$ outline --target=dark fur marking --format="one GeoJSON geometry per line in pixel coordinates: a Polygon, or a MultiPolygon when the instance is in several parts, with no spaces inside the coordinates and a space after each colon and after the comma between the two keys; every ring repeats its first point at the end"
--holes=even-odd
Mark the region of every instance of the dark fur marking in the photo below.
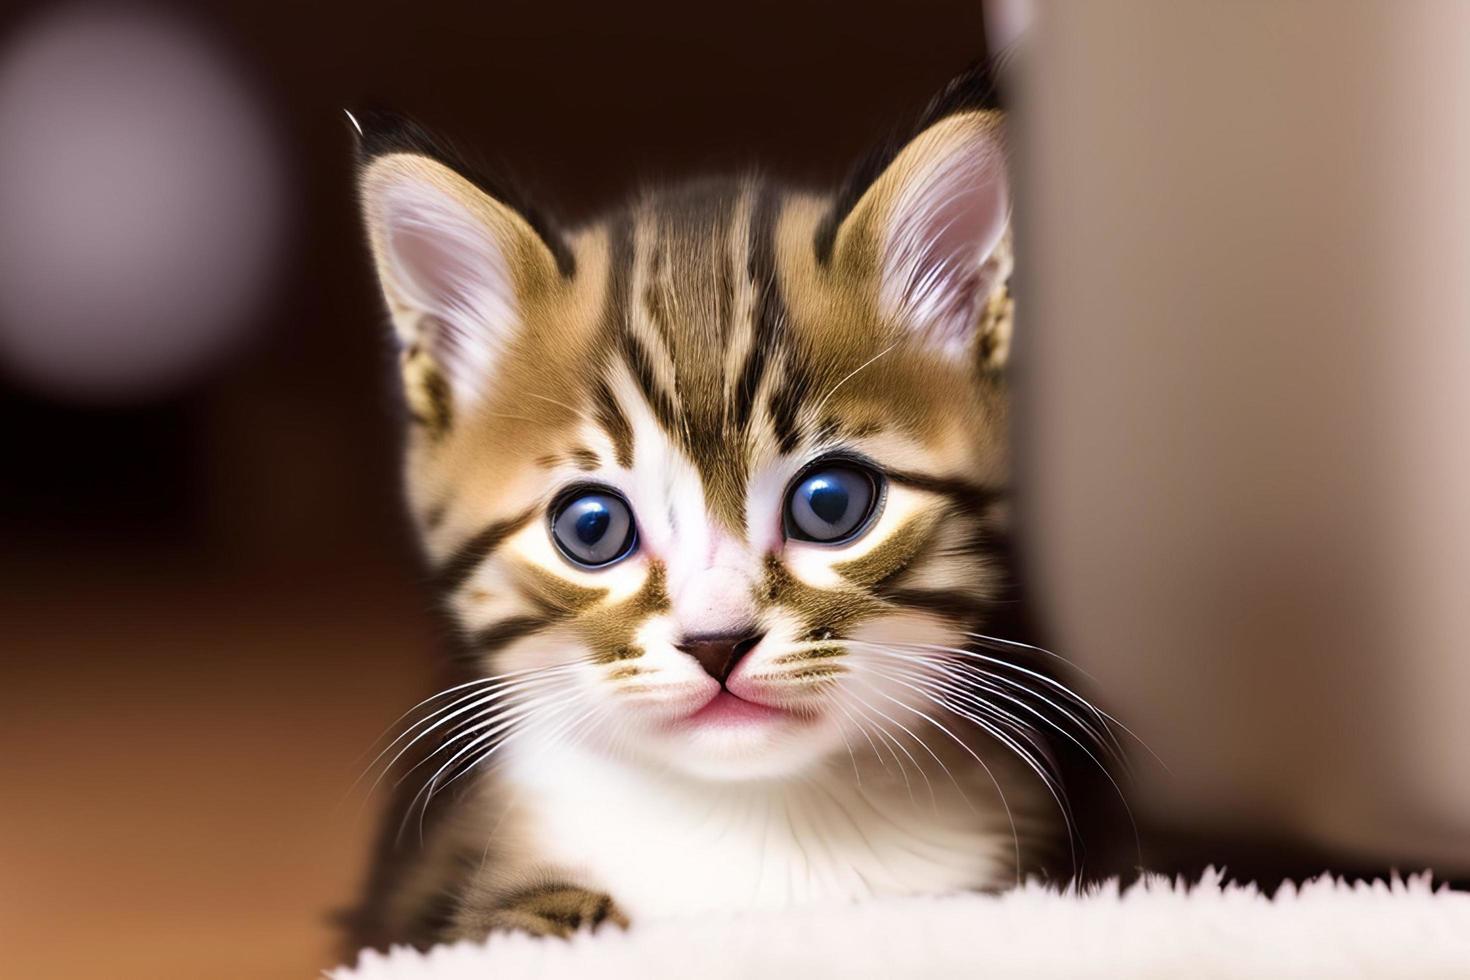
{"type": "Polygon", "coordinates": [[[562,453],[547,453],[537,457],[536,462],[542,469],[551,469],[567,463],[586,473],[595,470],[600,466],[600,459],[594,451],[582,446],[575,446],[562,453]]]}
{"type": "Polygon", "coordinates": [[[835,564],[834,570],[854,584],[876,590],[893,585],[909,569],[924,562],[934,541],[937,522],[918,517],[910,520],[861,557],[835,564]]]}
{"type": "Polygon", "coordinates": [[[620,338],[620,351],[634,378],[644,398],[665,430],[674,433],[681,431],[680,421],[672,397],[658,385],[653,373],[652,363],[641,342],[625,329],[620,338]]]}
{"type": "Polygon", "coordinates": [[[793,358],[788,356],[785,360],[785,371],[782,383],[771,395],[768,408],[781,454],[789,455],[797,448],[803,435],[798,419],[798,415],[803,398],[809,388],[809,384],[803,372],[798,369],[793,358]]]}
{"type": "Polygon", "coordinates": [[[757,593],[757,601],[762,605],[786,607],[798,617],[801,629],[811,636],[833,637],[842,634],[854,625],[883,612],[884,601],[865,589],[848,587],[835,589],[824,589],[808,585],[792,575],[777,555],[771,554],[766,557],[764,579],[757,593]]]}
{"type": "Polygon", "coordinates": [[[885,470],[886,477],[896,484],[948,497],[956,503],[966,505],[971,508],[984,507],[1005,497],[1005,489],[985,486],[961,479],[909,471],[890,470],[885,470]]]}
{"type": "Polygon", "coordinates": [[[472,653],[481,655],[495,652],[552,624],[554,619],[547,616],[536,615],[511,617],[476,631],[471,638],[472,653]]]}
{"type": "Polygon", "coordinates": [[[747,272],[754,291],[754,302],[751,346],[735,389],[734,418],[738,429],[745,429],[750,421],[760,384],[777,340],[779,327],[785,316],[784,303],[777,280],[775,248],[775,227],[781,201],[773,190],[763,189],[752,211],[747,264],[747,272]]]}
{"type": "Polygon", "coordinates": [[[609,326],[615,331],[621,330],[626,322],[634,256],[633,227],[630,217],[622,216],[613,221],[609,228],[609,265],[608,302],[605,311],[609,326]]]}
{"type": "Polygon", "coordinates": [[[593,610],[575,620],[574,624],[585,642],[594,652],[596,662],[605,663],[642,656],[643,650],[633,643],[637,629],[650,616],[670,609],[665,567],[659,561],[651,561],[643,587],[638,592],[619,603],[593,610]]]}
{"type": "Polygon", "coordinates": [[[511,535],[523,528],[534,516],[538,509],[533,507],[514,517],[493,523],[480,531],[456,549],[440,568],[437,578],[438,588],[446,594],[453,593],[463,584],[493,551],[511,535]]]}
{"type": "Polygon", "coordinates": [[[633,434],[631,426],[616,399],[610,387],[605,380],[599,380],[594,390],[594,398],[596,405],[595,416],[598,423],[608,435],[613,444],[615,457],[618,465],[624,468],[631,468],[633,460],[633,434]]]}
{"type": "Polygon", "coordinates": [[[424,380],[424,396],[428,402],[430,416],[426,419],[419,419],[428,429],[432,437],[436,439],[441,437],[451,428],[453,419],[452,396],[448,383],[437,370],[426,373],[424,380]]]}
{"type": "Polygon", "coordinates": [[[594,927],[606,921],[625,927],[629,921],[616,907],[609,895],[566,883],[549,883],[516,891],[501,897],[489,914],[487,923],[492,931],[509,929],[528,932],[534,935],[551,935],[565,937],[585,926],[594,927]]]}
{"type": "Polygon", "coordinates": [[[600,457],[591,449],[581,446],[577,446],[567,451],[567,456],[578,469],[589,472],[597,469],[601,464],[600,457]]]}
{"type": "Polygon", "coordinates": [[[963,622],[974,622],[981,619],[990,603],[985,598],[957,590],[904,588],[881,588],[876,591],[879,596],[892,604],[906,608],[932,612],[963,622]]]}
{"type": "Polygon", "coordinates": [[[667,350],[673,350],[675,346],[671,322],[671,313],[667,301],[667,292],[665,286],[660,280],[663,273],[664,253],[662,248],[651,248],[649,258],[650,266],[645,275],[646,281],[642,299],[644,310],[667,350]]]}

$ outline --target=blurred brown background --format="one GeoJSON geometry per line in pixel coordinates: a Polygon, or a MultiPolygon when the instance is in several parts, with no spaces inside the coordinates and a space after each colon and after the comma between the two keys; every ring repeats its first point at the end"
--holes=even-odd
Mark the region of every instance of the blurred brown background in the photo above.
{"type": "MultiPolygon", "coordinates": [[[[748,4],[714,13],[683,3],[191,3],[120,9],[183,21],[260,105],[285,178],[280,264],[234,351],[179,385],[118,399],[81,399],[12,370],[0,388],[0,922],[1,974],[18,977],[305,977],[333,962],[327,914],[354,894],[374,820],[345,795],[378,733],[428,689],[436,629],[399,507],[386,326],[364,254],[352,196],[352,146],[342,108],[376,102],[410,112],[492,163],[502,161],[572,220],[610,202],[640,179],[756,163],[803,180],[835,180],[853,157],[984,48],[977,2],[748,4]]],[[[29,4],[0,14],[0,90],[19,45],[56,15],[103,8],[29,4]]]]}
{"type": "Polygon", "coordinates": [[[1433,868],[1442,878],[1470,878],[1470,453],[1470,193],[1470,6],[1421,0],[1221,4],[1212,0],[1036,1],[1016,84],[1020,315],[1013,369],[1020,506],[1033,589],[1055,646],[1088,669],[1111,706],[1169,766],[1140,766],[1135,801],[1148,822],[1145,855],[1151,866],[1194,868],[1209,860],[1249,878],[1433,868]]]}

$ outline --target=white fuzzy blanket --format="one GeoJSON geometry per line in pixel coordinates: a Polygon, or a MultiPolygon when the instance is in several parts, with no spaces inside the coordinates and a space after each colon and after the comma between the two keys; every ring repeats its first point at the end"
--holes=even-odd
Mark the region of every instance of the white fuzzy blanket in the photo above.
{"type": "Polygon", "coordinates": [[[406,949],[363,955],[355,969],[342,968],[327,974],[333,980],[484,980],[488,978],[594,978],[598,980],[678,978],[927,978],[973,977],[1078,978],[1408,977],[1470,979],[1470,894],[1434,888],[1427,874],[1391,884],[1349,884],[1323,877],[1298,888],[1285,886],[1270,900],[1250,886],[1226,885],[1219,873],[1209,872],[1193,887],[1155,876],[1123,891],[1111,886],[1081,895],[1063,894],[1034,885],[1004,894],[878,900],[863,904],[786,912],[639,922],[626,932],[611,927],[565,941],[501,935],[486,945],[463,943],[420,954],[406,949]]]}

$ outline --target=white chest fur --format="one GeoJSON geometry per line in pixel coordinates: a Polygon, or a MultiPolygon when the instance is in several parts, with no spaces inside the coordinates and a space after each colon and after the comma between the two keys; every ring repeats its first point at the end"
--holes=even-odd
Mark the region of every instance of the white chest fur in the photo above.
{"type": "Polygon", "coordinates": [[[915,777],[912,798],[897,774],[878,770],[855,777],[852,768],[833,768],[800,781],[709,783],[660,774],[601,757],[574,746],[545,746],[506,760],[503,787],[536,855],[590,887],[605,889],[632,917],[782,908],[804,904],[844,901],[876,895],[931,894],[1002,884],[1013,879],[1014,852],[1008,827],[1001,832],[954,791],[944,792],[937,777],[931,789],[915,777]]]}

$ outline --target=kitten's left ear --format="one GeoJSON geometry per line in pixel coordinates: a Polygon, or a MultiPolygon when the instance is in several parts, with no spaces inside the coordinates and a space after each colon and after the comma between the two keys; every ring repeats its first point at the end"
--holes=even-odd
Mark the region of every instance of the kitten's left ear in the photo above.
{"type": "Polygon", "coordinates": [[[841,219],[834,211],[826,242],[818,240],[819,255],[827,244],[830,262],[850,275],[876,277],[878,301],[883,314],[943,352],[963,356],[979,341],[983,320],[989,329],[991,303],[1010,270],[1008,241],[1009,212],[1001,113],[991,110],[955,111],[926,126],[896,153],[841,219]]]}
{"type": "Polygon", "coordinates": [[[378,275],[399,345],[405,393],[414,416],[435,430],[445,429],[453,418],[476,407],[495,383],[501,360],[525,327],[526,305],[572,273],[572,258],[564,243],[527,208],[510,204],[507,195],[488,193],[422,131],[390,116],[391,124],[373,118],[361,137],[360,198],[378,275]]]}

